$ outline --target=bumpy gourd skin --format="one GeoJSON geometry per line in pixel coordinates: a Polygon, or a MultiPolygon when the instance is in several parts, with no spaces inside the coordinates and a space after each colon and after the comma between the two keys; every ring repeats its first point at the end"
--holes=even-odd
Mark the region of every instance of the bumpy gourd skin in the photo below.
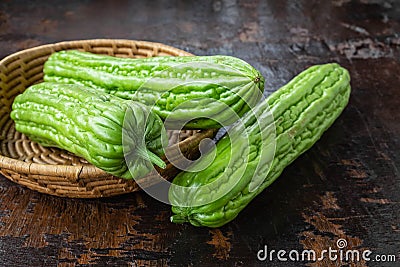
{"type": "Polygon", "coordinates": [[[153,109],[161,118],[176,122],[179,126],[188,121],[184,128],[198,129],[218,128],[236,121],[237,117],[232,117],[232,110],[240,117],[261,99],[264,88],[264,79],[258,71],[246,62],[237,58],[228,56],[196,56],[137,58],[138,59],[120,58],[72,50],[57,52],[51,55],[44,65],[44,81],[85,85],[125,99],[138,101],[149,106],[154,105],[153,109]],[[216,101],[220,101],[223,105],[215,105],[216,101]]]}
{"type": "MultiPolygon", "coordinates": [[[[170,220],[178,223],[189,222],[196,226],[219,227],[234,219],[250,202],[254,198],[279,177],[283,169],[314,144],[330,126],[341,113],[347,104],[350,96],[350,77],[348,72],[336,63],[314,66],[304,71],[257,106],[252,113],[247,113],[243,118],[245,130],[249,137],[250,152],[247,166],[242,166],[234,170],[226,168],[228,161],[237,162],[239,167],[244,160],[242,154],[237,152],[238,142],[231,144],[228,137],[223,138],[217,145],[216,158],[210,166],[199,172],[182,172],[173,180],[173,184],[193,188],[185,194],[177,187],[171,186],[169,194],[170,202],[175,205],[171,208],[174,214],[170,220]],[[254,127],[255,115],[260,116],[268,111],[272,113],[275,123],[275,130],[276,150],[271,165],[257,169],[252,165],[262,162],[259,157],[263,153],[273,153],[273,151],[264,151],[274,147],[261,146],[262,142],[259,132],[269,126],[263,125],[262,119],[259,127],[254,127]],[[226,195],[208,204],[190,207],[190,204],[197,203],[199,199],[210,197],[217,194],[230,183],[235,183],[226,195]],[[197,187],[206,185],[217,180],[211,192],[205,192],[197,187]],[[252,180],[253,174],[257,179],[261,177],[265,178],[259,187],[253,187],[252,180]],[[224,180],[224,173],[230,171],[229,175],[224,180]],[[221,179],[216,180],[216,175],[221,179]],[[244,168],[244,174],[240,175],[244,168]]],[[[274,131],[266,131],[266,135],[271,135],[274,131]]],[[[233,136],[240,134],[233,132],[233,136]]]]}
{"type": "Polygon", "coordinates": [[[84,158],[89,162],[103,170],[118,177],[130,179],[142,177],[152,170],[152,162],[164,168],[166,164],[157,156],[162,154],[167,141],[166,134],[161,119],[142,104],[116,97],[77,85],[65,84],[58,84],[46,82],[31,86],[23,93],[17,96],[13,102],[11,116],[15,123],[16,130],[27,135],[30,139],[39,143],[44,146],[50,146],[64,149],[84,158]],[[125,155],[129,159],[129,163],[125,161],[125,155]],[[127,116],[124,124],[124,117],[127,116]]]}

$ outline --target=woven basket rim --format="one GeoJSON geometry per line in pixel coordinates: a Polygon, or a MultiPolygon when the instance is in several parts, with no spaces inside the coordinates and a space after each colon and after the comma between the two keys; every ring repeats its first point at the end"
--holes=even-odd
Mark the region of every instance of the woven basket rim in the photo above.
{"type": "MultiPolygon", "coordinates": [[[[64,176],[66,173],[68,177],[75,179],[78,177],[83,178],[109,176],[109,174],[102,170],[90,164],[70,165],[65,164],[53,165],[41,163],[27,162],[0,154],[0,168],[9,168],[9,166],[15,166],[15,171],[19,173],[26,174],[57,175],[62,172],[64,176]]],[[[193,54],[171,46],[157,42],[126,39],[107,39],[102,38],[98,39],[84,39],[58,42],[54,43],[49,43],[33,47],[18,51],[7,56],[0,60],[0,66],[6,64],[14,58],[34,51],[44,49],[56,47],[70,46],[74,44],[78,45],[86,43],[108,42],[133,43],[141,45],[168,51],[172,51],[178,55],[187,56],[194,56],[193,54]]],[[[171,146],[171,147],[183,145],[187,145],[195,138],[199,136],[193,135],[178,143],[171,146]]],[[[207,131],[204,131],[205,136],[207,131]]]]}
{"type": "Polygon", "coordinates": [[[40,45],[17,51],[16,52],[6,56],[0,60],[0,65],[5,63],[12,58],[26,53],[40,49],[50,48],[56,46],[61,46],[69,44],[79,44],[89,42],[107,42],[111,41],[124,43],[125,42],[130,42],[144,45],[148,45],[150,47],[158,46],[159,48],[163,48],[172,51],[176,52],[176,53],[188,56],[195,56],[190,53],[185,51],[165,44],[157,42],[137,40],[127,39],[109,39],[99,38],[97,39],[87,39],[71,40],[69,41],[67,40],[54,43],[48,43],[40,45]]]}

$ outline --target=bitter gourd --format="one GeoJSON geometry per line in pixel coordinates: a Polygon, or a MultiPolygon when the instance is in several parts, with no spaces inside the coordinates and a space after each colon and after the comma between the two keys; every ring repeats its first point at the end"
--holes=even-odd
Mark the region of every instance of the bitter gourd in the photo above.
{"type": "Polygon", "coordinates": [[[235,121],[245,113],[261,99],[264,86],[264,78],[257,70],[243,60],[229,56],[194,56],[135,58],[120,58],[73,50],[53,53],[44,64],[44,81],[85,85],[96,89],[125,99],[138,101],[149,106],[163,119],[167,118],[171,122],[177,122],[178,128],[186,123],[185,128],[199,129],[210,128],[218,128],[222,125],[227,125],[235,121]],[[232,116],[232,110],[239,116],[232,116]]]}
{"type": "MultiPolygon", "coordinates": [[[[350,77],[348,71],[335,63],[312,66],[304,71],[255,107],[253,111],[246,114],[242,119],[244,129],[232,130],[231,135],[223,138],[217,143],[215,160],[206,168],[198,172],[182,172],[174,180],[169,192],[169,197],[174,215],[170,218],[174,222],[178,223],[189,222],[196,226],[219,227],[234,219],[251,201],[275,180],[290,163],[313,145],[330,126],[341,113],[347,104],[350,96],[350,77]],[[248,135],[247,141],[236,137],[244,133],[248,135]],[[275,146],[271,146],[266,140],[275,138],[275,146]],[[270,162],[264,160],[274,154],[275,147],[275,155],[270,162]],[[249,153],[241,153],[244,147],[248,147],[249,153]],[[233,162],[232,167],[228,167],[228,162],[233,162]],[[240,142],[248,141],[248,146],[240,142]],[[233,138],[236,142],[229,142],[233,138]],[[260,162],[262,166],[256,167],[260,162]]],[[[199,161],[195,165],[203,163],[199,161]]]]}
{"type": "Polygon", "coordinates": [[[15,98],[12,107],[11,117],[14,121],[16,130],[27,135],[30,139],[39,143],[44,146],[60,147],[84,158],[89,162],[109,173],[122,178],[140,178],[153,170],[152,163],[164,168],[166,163],[157,156],[162,154],[167,141],[166,132],[161,119],[147,107],[139,103],[118,98],[108,94],[99,92],[92,89],[70,84],[60,84],[45,82],[31,86],[15,98]]]}

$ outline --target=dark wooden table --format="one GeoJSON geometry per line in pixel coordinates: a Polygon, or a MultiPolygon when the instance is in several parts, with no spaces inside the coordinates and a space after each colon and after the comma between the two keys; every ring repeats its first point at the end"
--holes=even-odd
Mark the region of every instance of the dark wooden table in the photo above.
{"type": "Polygon", "coordinates": [[[277,89],[306,67],[317,63],[336,62],[349,69],[352,79],[352,93],[350,103],[341,116],[317,144],[285,170],[279,179],[259,196],[232,222],[218,229],[197,228],[190,225],[177,225],[169,222],[170,208],[141,192],[107,199],[81,200],[60,198],[34,192],[0,177],[0,266],[87,266],[92,264],[121,266],[304,266],[399,266],[400,230],[400,1],[361,0],[231,1],[14,1],[1,0],[0,5],[0,59],[16,51],[42,44],[66,40],[101,38],[119,38],[162,42],[199,55],[225,54],[242,58],[258,68],[266,78],[266,95],[277,89]],[[318,262],[280,262],[275,255],[273,262],[257,260],[257,252],[267,246],[269,250],[314,250],[319,252],[330,247],[336,250],[339,237],[347,241],[347,248],[361,251],[372,250],[371,259],[376,255],[396,255],[397,262],[358,261],[352,263],[326,260],[318,262]]]}

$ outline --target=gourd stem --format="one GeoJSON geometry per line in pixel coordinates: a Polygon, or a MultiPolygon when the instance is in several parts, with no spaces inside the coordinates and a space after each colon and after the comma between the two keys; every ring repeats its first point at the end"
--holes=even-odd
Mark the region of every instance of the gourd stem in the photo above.
{"type": "Polygon", "coordinates": [[[179,224],[183,223],[188,222],[188,220],[186,216],[182,216],[179,214],[174,214],[174,215],[170,217],[171,222],[176,223],[181,223],[179,224]]]}
{"type": "Polygon", "coordinates": [[[142,149],[138,150],[138,154],[142,157],[145,158],[154,164],[163,169],[165,169],[166,168],[166,164],[162,159],[152,152],[146,148],[143,151],[142,149]]]}

